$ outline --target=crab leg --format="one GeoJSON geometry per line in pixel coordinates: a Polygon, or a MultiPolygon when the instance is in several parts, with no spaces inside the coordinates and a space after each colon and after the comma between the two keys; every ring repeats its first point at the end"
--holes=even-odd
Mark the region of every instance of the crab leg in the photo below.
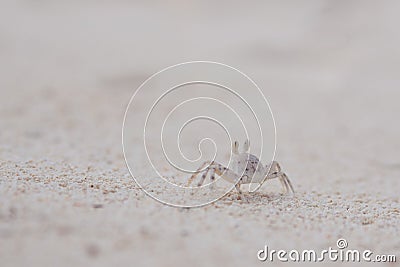
{"type": "Polygon", "coordinates": [[[267,179],[270,179],[279,178],[280,181],[285,190],[285,193],[289,192],[290,190],[293,194],[294,192],[294,190],[292,185],[289,179],[285,173],[283,172],[276,172],[276,173],[269,174],[267,179]]]}
{"type": "Polygon", "coordinates": [[[197,185],[200,186],[204,183],[206,177],[211,168],[212,167],[208,167],[204,172],[200,180],[197,185]]]}
{"type": "MultiPolygon", "coordinates": [[[[200,186],[203,184],[206,177],[209,171],[211,171],[211,175],[210,179],[213,181],[215,178],[215,174],[216,174],[224,179],[229,182],[235,184],[239,181],[240,177],[240,176],[231,170],[216,162],[211,162],[212,163],[205,169],[200,181],[199,180],[198,186],[200,186]]],[[[210,163],[209,161],[207,161],[202,164],[196,173],[195,173],[189,178],[188,182],[188,186],[191,184],[198,174],[201,169],[205,166],[210,163]]]]}
{"type": "Polygon", "coordinates": [[[192,175],[188,180],[187,186],[191,186],[190,185],[202,169],[208,164],[210,164],[210,161],[205,161],[197,170],[196,172],[192,174],[192,175]]]}

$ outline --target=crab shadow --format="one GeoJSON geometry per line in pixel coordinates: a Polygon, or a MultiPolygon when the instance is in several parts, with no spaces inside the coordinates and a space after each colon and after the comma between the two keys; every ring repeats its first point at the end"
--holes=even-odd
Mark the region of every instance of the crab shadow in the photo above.
{"type": "Polygon", "coordinates": [[[272,192],[242,192],[244,193],[240,194],[237,192],[230,192],[220,200],[224,202],[235,201],[239,202],[243,204],[258,204],[276,202],[283,202],[292,200],[296,197],[295,196],[294,194],[288,194],[272,192]]]}

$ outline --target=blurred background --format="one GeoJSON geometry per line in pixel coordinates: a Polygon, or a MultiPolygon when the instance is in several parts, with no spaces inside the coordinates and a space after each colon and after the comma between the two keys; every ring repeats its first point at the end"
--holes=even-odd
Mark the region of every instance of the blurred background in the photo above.
{"type": "MultiPolygon", "coordinates": [[[[167,66],[191,60],[212,60],[235,66],[251,76],[262,89],[276,114],[278,133],[282,145],[288,137],[297,138],[307,132],[309,140],[325,138],[328,146],[331,138],[335,137],[338,144],[368,147],[370,158],[391,163],[392,157],[378,152],[398,135],[398,128],[393,126],[392,119],[398,110],[397,97],[399,57],[399,39],[396,15],[399,7],[397,1],[386,1],[379,3],[372,1],[343,1],[262,1],[244,5],[221,1],[217,3],[177,1],[168,2],[98,1],[1,1],[0,49],[2,78],[1,83],[2,138],[17,138],[14,126],[18,126],[22,132],[40,132],[43,138],[50,137],[58,127],[72,126],[79,123],[71,116],[106,125],[105,120],[116,124],[105,128],[117,129],[127,103],[134,90],[150,75],[167,66]],[[47,118],[47,123],[55,123],[50,132],[48,125],[42,125],[47,118]],[[22,119],[32,116],[25,122],[19,124],[15,117],[22,119]],[[64,123],[55,115],[61,111],[64,123]],[[365,130],[372,135],[364,139],[365,130]],[[386,134],[385,138],[379,137],[382,132],[386,134]]],[[[68,130],[72,135],[86,132],[80,126],[68,130]]],[[[112,142],[109,135],[101,135],[105,142],[112,142]]],[[[75,144],[76,139],[68,135],[67,140],[75,144]]],[[[390,152],[395,152],[397,144],[392,144],[390,152]]],[[[81,138],[91,138],[85,133],[81,138]]]]}
{"type": "MultiPolygon", "coordinates": [[[[249,3],[234,3],[230,1],[41,1],[3,0],[0,4],[0,146],[1,174],[0,255],[6,263],[53,265],[58,255],[67,264],[81,264],[80,258],[96,258],[99,263],[112,263],[148,255],[141,247],[160,249],[166,265],[193,260],[208,256],[207,262],[256,263],[255,252],[262,247],[266,239],[291,248],[302,246],[323,247],[335,243],[337,237],[346,233],[352,244],[384,251],[399,251],[400,244],[392,236],[398,236],[399,213],[398,208],[400,129],[397,119],[400,109],[399,72],[400,66],[399,1],[335,1],[331,0],[283,1],[256,1],[249,3]],[[241,207],[233,212],[244,214],[245,218],[228,215],[227,211],[198,211],[188,214],[164,208],[137,192],[127,171],[121,149],[121,125],[126,106],[135,89],[151,75],[168,66],[192,60],[211,60],[234,66],[250,76],[259,86],[268,100],[274,113],[277,127],[277,157],[291,178],[302,201],[316,206],[304,211],[298,227],[287,226],[267,210],[282,211],[267,202],[241,207]],[[210,234],[219,232],[218,253],[206,245],[212,240],[210,234]],[[332,197],[338,204],[339,214],[323,207],[332,197]],[[253,230],[231,235],[239,221],[253,230]],[[169,238],[179,253],[172,254],[163,238],[169,238]],[[74,183],[83,176],[94,183],[83,182],[84,191],[74,183]],[[46,239],[39,253],[35,248],[48,232],[54,233],[46,239]],[[197,222],[207,218],[219,218],[202,226],[197,222]],[[376,221],[368,228],[361,228],[365,219],[376,221]],[[158,225],[155,221],[171,220],[168,228],[158,225]],[[126,254],[115,256],[110,251],[125,249],[126,254]],[[105,205],[98,213],[93,213],[93,205],[105,205]],[[355,207],[354,213],[345,216],[346,207],[355,207]],[[194,234],[192,243],[180,240],[194,234]],[[185,246],[198,247],[198,252],[188,251],[185,246]],[[68,236],[62,243],[58,242],[60,236],[68,236]],[[91,192],[97,185],[102,191],[91,192]],[[222,225],[228,225],[228,229],[220,230],[222,225]],[[230,254],[239,255],[237,261],[230,254]],[[261,217],[250,216],[259,212],[261,217]]],[[[299,214],[290,213],[285,222],[294,222],[299,214]]],[[[157,258],[138,261],[150,265],[158,263],[157,258]]],[[[291,204],[285,202],[282,207],[285,211],[291,204]]]]}

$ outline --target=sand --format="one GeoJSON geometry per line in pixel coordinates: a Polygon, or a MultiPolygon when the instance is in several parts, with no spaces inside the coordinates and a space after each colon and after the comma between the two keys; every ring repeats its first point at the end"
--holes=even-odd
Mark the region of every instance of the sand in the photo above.
{"type": "Polygon", "coordinates": [[[398,68],[400,62],[398,26],[399,3],[395,1],[334,3],[327,1],[305,1],[300,4],[271,2],[244,6],[234,5],[227,10],[228,3],[132,3],[124,1],[104,2],[9,1],[0,4],[0,67],[2,75],[0,81],[0,266],[222,266],[253,266],[271,264],[257,260],[257,252],[266,245],[273,249],[324,249],[335,246],[338,238],[346,238],[349,248],[400,256],[399,143],[400,127],[397,120],[400,110],[398,68]],[[296,190],[295,197],[282,195],[278,181],[271,181],[255,193],[245,193],[246,199],[238,200],[235,192],[206,207],[193,209],[182,209],[166,206],[145,195],[131,177],[125,164],[121,143],[121,125],[126,106],[135,89],[148,77],[163,68],[177,63],[197,59],[219,61],[239,68],[255,80],[268,98],[274,113],[277,126],[277,159],[288,174],[296,190]]]}

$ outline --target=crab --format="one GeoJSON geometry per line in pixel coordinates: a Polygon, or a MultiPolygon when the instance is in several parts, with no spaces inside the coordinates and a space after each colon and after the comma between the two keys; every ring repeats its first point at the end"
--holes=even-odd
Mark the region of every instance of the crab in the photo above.
{"type": "Polygon", "coordinates": [[[232,144],[232,170],[214,161],[205,161],[189,179],[187,186],[191,186],[190,185],[199,173],[203,173],[197,185],[202,186],[209,172],[210,172],[210,179],[212,183],[215,179],[215,173],[227,181],[234,184],[237,191],[242,194],[240,187],[242,184],[259,183],[257,190],[265,181],[277,178],[280,180],[282,186],[285,194],[292,193],[294,194],[294,189],[287,175],[281,171],[281,167],[277,161],[273,161],[265,166],[263,166],[257,156],[249,153],[250,147],[250,143],[248,139],[244,143],[242,152],[239,152],[239,142],[235,140],[232,144]]]}

